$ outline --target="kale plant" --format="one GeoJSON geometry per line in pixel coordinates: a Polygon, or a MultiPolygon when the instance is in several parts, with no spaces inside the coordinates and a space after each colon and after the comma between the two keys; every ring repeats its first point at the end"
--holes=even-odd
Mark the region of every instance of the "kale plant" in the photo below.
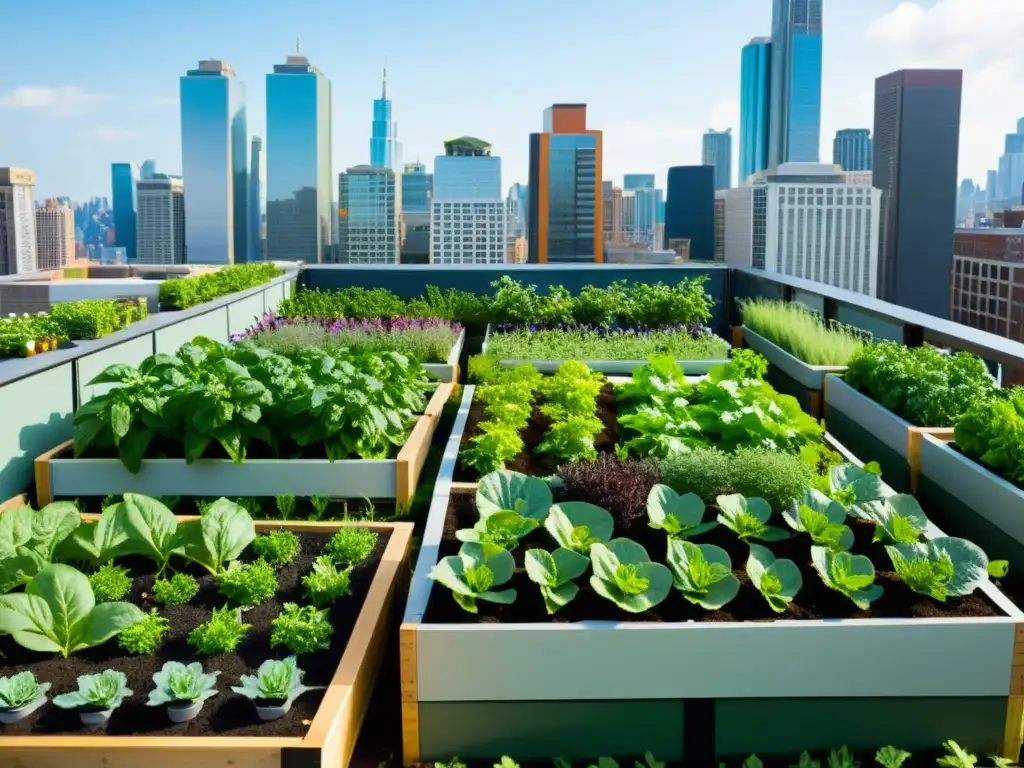
{"type": "Polygon", "coordinates": [[[444,558],[433,568],[428,577],[437,581],[452,591],[455,600],[466,612],[478,613],[477,600],[501,604],[511,604],[516,598],[516,589],[494,591],[494,587],[500,587],[511,579],[515,570],[514,557],[506,550],[491,544],[470,542],[463,544],[458,555],[444,558]]]}

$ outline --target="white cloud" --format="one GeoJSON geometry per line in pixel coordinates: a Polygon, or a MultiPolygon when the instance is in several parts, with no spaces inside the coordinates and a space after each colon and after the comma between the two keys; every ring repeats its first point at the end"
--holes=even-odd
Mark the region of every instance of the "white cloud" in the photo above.
{"type": "Polygon", "coordinates": [[[71,114],[82,111],[109,98],[108,94],[88,92],[77,86],[45,86],[26,85],[19,86],[8,92],[0,93],[0,109],[32,109],[43,110],[53,114],[71,114]]]}
{"type": "Polygon", "coordinates": [[[154,106],[177,106],[179,103],[179,98],[176,96],[161,96],[159,97],[153,97],[147,101],[148,104],[154,106]]]}
{"type": "Polygon", "coordinates": [[[103,141],[121,141],[133,139],[138,135],[135,132],[129,129],[113,126],[101,125],[93,129],[92,136],[97,139],[103,141]]]}

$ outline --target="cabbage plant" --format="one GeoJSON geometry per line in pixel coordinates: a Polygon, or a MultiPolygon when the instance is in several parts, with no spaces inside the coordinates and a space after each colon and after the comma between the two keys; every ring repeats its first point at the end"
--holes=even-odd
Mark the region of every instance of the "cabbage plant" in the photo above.
{"type": "Polygon", "coordinates": [[[21,709],[36,701],[47,693],[51,687],[51,683],[38,683],[33,672],[25,671],[8,677],[0,676],[0,711],[7,711],[21,709]]]}
{"type": "Polygon", "coordinates": [[[511,511],[523,517],[543,522],[546,517],[553,501],[551,489],[544,480],[515,472],[499,470],[483,477],[479,482],[476,497],[477,511],[482,519],[498,512],[511,511]]]}
{"type": "Polygon", "coordinates": [[[54,696],[53,705],[66,709],[94,708],[98,710],[112,710],[120,706],[124,699],[133,694],[132,690],[127,687],[127,678],[124,672],[107,669],[98,674],[90,674],[79,676],[77,680],[79,690],[54,696]]]}
{"type": "Polygon", "coordinates": [[[584,502],[565,502],[551,507],[544,525],[546,529],[561,547],[586,555],[594,543],[605,543],[612,538],[614,523],[612,515],[600,507],[584,502]]]}
{"type": "Polygon", "coordinates": [[[783,518],[794,531],[806,533],[810,536],[814,545],[826,547],[833,550],[844,551],[851,549],[854,543],[854,535],[851,529],[845,525],[846,511],[841,504],[829,498],[819,490],[807,489],[802,498],[793,500],[791,509],[783,511],[783,518]]]}
{"type": "Polygon", "coordinates": [[[770,550],[757,544],[750,544],[750,553],[746,566],[746,572],[754,587],[760,591],[772,609],[777,613],[784,613],[802,586],[802,575],[794,562],[787,559],[776,559],[770,550]]]}
{"type": "Polygon", "coordinates": [[[492,544],[475,542],[467,542],[462,546],[458,555],[444,558],[433,568],[428,577],[437,581],[452,591],[455,600],[466,612],[478,613],[477,600],[501,604],[511,604],[516,598],[516,589],[494,591],[493,587],[498,587],[510,581],[515,570],[515,560],[508,551],[492,544]]]}
{"type": "Polygon", "coordinates": [[[832,498],[841,503],[845,507],[886,498],[894,493],[883,481],[877,464],[870,463],[862,467],[849,463],[831,467],[829,471],[829,483],[832,498]]]}
{"type": "Polygon", "coordinates": [[[629,539],[614,539],[605,544],[600,543],[592,544],[590,553],[593,571],[590,581],[592,588],[601,596],[613,602],[622,609],[634,613],[641,613],[659,604],[667,597],[672,586],[672,574],[666,566],[652,562],[643,546],[629,539]]]}
{"type": "Polygon", "coordinates": [[[538,520],[521,516],[516,512],[509,510],[503,510],[479,519],[473,528],[456,531],[456,537],[461,541],[493,545],[509,551],[513,550],[518,546],[520,538],[527,535],[537,529],[541,525],[538,520]]]}
{"type": "Polygon", "coordinates": [[[583,575],[590,563],[587,557],[571,549],[561,547],[550,553],[536,548],[526,551],[525,566],[528,577],[539,586],[548,614],[553,614],[577,596],[579,587],[572,581],[583,575]]]}
{"type": "Polygon", "coordinates": [[[988,579],[988,559],[984,552],[976,545],[966,539],[951,537],[941,537],[927,542],[887,545],[886,549],[898,577],[912,590],[944,602],[948,596],[963,596],[971,594],[988,579]]]}
{"type": "Polygon", "coordinates": [[[200,662],[193,662],[187,665],[181,662],[169,661],[162,666],[161,670],[153,674],[154,690],[150,692],[147,706],[154,706],[183,702],[192,703],[205,700],[218,694],[216,686],[219,671],[205,673],[200,662]]]}
{"type": "Polygon", "coordinates": [[[734,532],[743,541],[758,539],[765,541],[777,541],[789,538],[789,534],[784,530],[767,524],[773,512],[767,501],[758,497],[747,498],[740,494],[717,496],[717,503],[721,511],[717,518],[719,522],[734,532]]]}
{"type": "Polygon", "coordinates": [[[673,489],[663,484],[657,484],[650,491],[647,501],[647,510],[650,527],[664,531],[672,538],[688,538],[697,536],[710,530],[719,524],[715,521],[703,522],[706,506],[702,498],[695,493],[679,494],[673,489]]]}
{"type": "Polygon", "coordinates": [[[273,703],[287,708],[294,699],[306,692],[322,688],[322,686],[305,686],[302,682],[304,671],[297,667],[296,657],[292,655],[282,660],[267,659],[259,666],[256,675],[240,675],[240,686],[232,686],[232,691],[256,702],[273,703]]]}
{"type": "Polygon", "coordinates": [[[850,508],[851,513],[863,519],[870,520],[876,523],[874,541],[889,544],[911,544],[919,542],[928,526],[928,519],[914,496],[902,494],[896,494],[886,498],[869,502],[856,504],[850,508]]]}
{"type": "Polygon", "coordinates": [[[812,546],[811,551],[812,561],[822,580],[825,585],[847,596],[862,610],[867,610],[871,603],[883,595],[883,587],[874,584],[875,570],[869,558],[861,555],[853,555],[844,551],[835,551],[823,546],[812,546]]]}
{"type": "Polygon", "coordinates": [[[718,546],[706,544],[695,544],[685,540],[669,538],[667,562],[673,576],[673,584],[687,600],[709,610],[718,610],[737,596],[740,586],[738,579],[733,575],[731,560],[727,552],[718,546]]]}

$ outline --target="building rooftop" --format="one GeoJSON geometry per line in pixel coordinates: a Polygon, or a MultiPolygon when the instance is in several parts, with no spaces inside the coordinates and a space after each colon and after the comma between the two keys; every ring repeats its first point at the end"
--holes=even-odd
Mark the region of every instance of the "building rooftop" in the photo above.
{"type": "Polygon", "coordinates": [[[444,142],[445,152],[447,156],[489,156],[491,153],[491,144],[480,139],[468,136],[464,136],[457,138],[448,140],[444,142]]]}

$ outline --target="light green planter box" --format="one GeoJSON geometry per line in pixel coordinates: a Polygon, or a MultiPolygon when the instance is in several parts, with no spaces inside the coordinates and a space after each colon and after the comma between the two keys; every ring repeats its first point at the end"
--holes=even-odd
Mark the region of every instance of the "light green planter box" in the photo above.
{"type": "Polygon", "coordinates": [[[841,373],[846,371],[846,366],[815,366],[806,363],[779,346],[743,325],[742,330],[744,343],[751,349],[761,354],[773,366],[791,378],[797,383],[808,390],[819,391],[824,389],[825,376],[830,373],[841,373]]]}
{"type": "Polygon", "coordinates": [[[437,377],[441,382],[448,383],[454,382],[458,380],[458,374],[459,362],[465,342],[466,332],[463,328],[445,363],[434,363],[424,364],[424,368],[431,374],[437,377]]]}

